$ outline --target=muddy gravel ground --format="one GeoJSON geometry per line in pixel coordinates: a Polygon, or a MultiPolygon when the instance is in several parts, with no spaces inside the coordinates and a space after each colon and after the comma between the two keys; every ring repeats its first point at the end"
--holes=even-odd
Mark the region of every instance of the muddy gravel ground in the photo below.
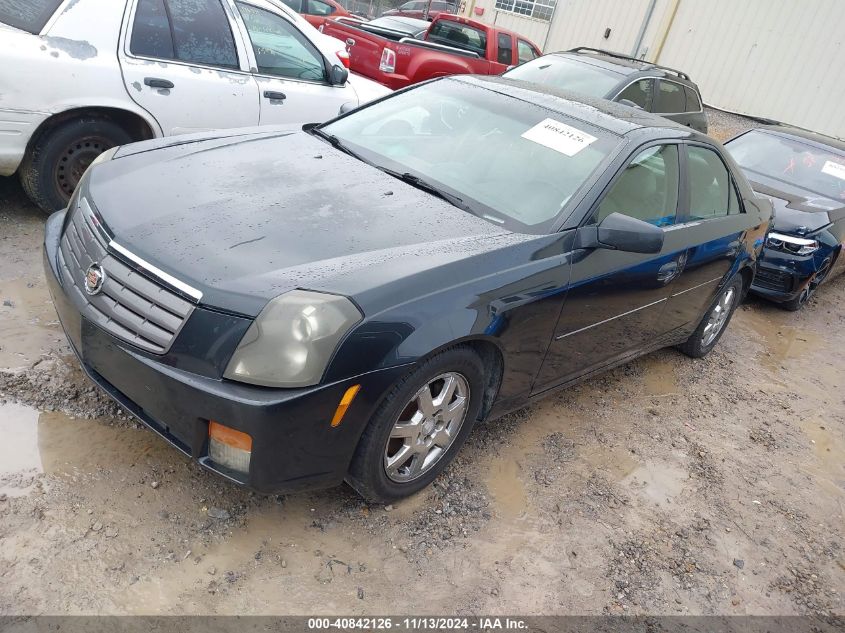
{"type": "MultiPolygon", "coordinates": [[[[828,283],[805,311],[794,315],[752,297],[740,308],[717,349],[704,360],[692,360],[671,349],[652,354],[474,431],[455,464],[427,491],[393,506],[368,505],[347,488],[277,497],[257,496],[208,474],[116,408],[79,372],[57,323],[41,271],[42,216],[28,203],[14,179],[0,179],[0,582],[0,614],[393,614],[842,614],[845,589],[845,360],[845,278],[828,283]]],[[[714,133],[722,139],[752,124],[747,120],[713,112],[714,133]]]]}

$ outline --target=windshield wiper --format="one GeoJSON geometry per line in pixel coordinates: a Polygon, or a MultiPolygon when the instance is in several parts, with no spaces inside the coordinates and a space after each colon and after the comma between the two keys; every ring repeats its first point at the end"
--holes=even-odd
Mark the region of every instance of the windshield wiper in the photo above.
{"type": "Polygon", "coordinates": [[[408,172],[400,172],[377,166],[380,169],[386,173],[421,190],[428,192],[448,202],[459,209],[475,214],[473,210],[467,205],[463,201],[460,197],[445,191],[433,184],[415,175],[408,172]]]}
{"type": "Polygon", "coordinates": [[[328,133],[317,127],[312,127],[308,132],[323,139],[335,148],[404,182],[438,197],[458,208],[473,214],[478,215],[459,197],[445,191],[433,184],[409,172],[399,172],[376,164],[366,159],[348,147],[336,136],[328,133]]]}
{"type": "Polygon", "coordinates": [[[348,147],[336,136],[328,133],[317,127],[313,127],[307,131],[309,133],[323,139],[333,147],[357,159],[370,165],[373,164],[348,147]]]}

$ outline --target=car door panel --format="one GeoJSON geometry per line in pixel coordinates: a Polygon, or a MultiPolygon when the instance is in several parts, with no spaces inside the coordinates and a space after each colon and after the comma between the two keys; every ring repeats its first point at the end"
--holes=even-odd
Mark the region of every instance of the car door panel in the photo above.
{"type": "Polygon", "coordinates": [[[679,146],[669,143],[655,145],[640,150],[620,171],[590,215],[590,220],[579,231],[588,230],[612,213],[620,213],[664,227],[664,245],[659,253],[650,254],[632,253],[601,248],[582,249],[573,253],[569,291],[552,341],[534,388],[535,393],[555,386],[654,345],[667,330],[662,316],[674,282],[683,268],[687,250],[684,233],[673,228],[681,196],[679,146]]]}
{"type": "Polygon", "coordinates": [[[686,250],[682,235],[675,231],[667,231],[663,250],[658,256],[637,254],[601,249],[577,252],[573,257],[570,286],[561,316],[534,390],[539,392],[626,357],[635,351],[649,349],[665,332],[663,315],[675,276],[664,274],[668,267],[680,268],[686,250]]]}
{"type": "Polygon", "coordinates": [[[181,0],[164,0],[137,0],[126,24],[125,35],[118,54],[126,90],[133,101],[146,110],[156,119],[165,135],[253,125],[258,124],[257,87],[252,77],[239,68],[244,52],[242,44],[234,35],[225,4],[209,3],[216,9],[204,15],[203,22],[197,24],[198,33],[191,32],[190,15],[177,27],[170,28],[171,20],[178,20],[180,15],[176,9],[190,10],[194,6],[181,0]],[[224,43],[207,50],[190,46],[191,37],[208,37],[210,33],[224,43]],[[174,35],[186,42],[174,41],[174,35]],[[176,59],[180,55],[186,59],[176,59]]]}
{"type": "Polygon", "coordinates": [[[732,272],[742,248],[749,221],[739,202],[739,197],[727,167],[714,150],[699,145],[685,145],[682,158],[689,183],[685,212],[686,221],[678,227],[687,236],[688,248],[684,270],[677,280],[667,306],[666,320],[676,327],[690,332],[696,327],[703,313],[714,299],[721,284],[732,272]]]}

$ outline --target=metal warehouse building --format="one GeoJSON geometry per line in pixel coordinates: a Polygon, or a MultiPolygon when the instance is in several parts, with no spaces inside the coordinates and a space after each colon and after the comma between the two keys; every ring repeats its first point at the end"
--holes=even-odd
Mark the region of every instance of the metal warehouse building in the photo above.
{"type": "Polygon", "coordinates": [[[706,104],[746,114],[771,118],[845,139],[845,0],[466,0],[463,14],[519,32],[549,52],[581,46],[591,46],[616,51],[684,70],[700,87],[706,104]]]}

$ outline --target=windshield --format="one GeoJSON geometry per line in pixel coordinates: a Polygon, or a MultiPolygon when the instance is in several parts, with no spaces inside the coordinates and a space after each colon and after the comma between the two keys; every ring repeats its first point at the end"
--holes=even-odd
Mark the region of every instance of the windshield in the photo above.
{"type": "Polygon", "coordinates": [[[520,65],[502,75],[510,79],[516,79],[551,86],[580,93],[587,96],[603,98],[619,83],[624,76],[618,73],[595,66],[583,61],[554,55],[540,57],[520,65]]]}
{"type": "Polygon", "coordinates": [[[374,165],[400,174],[409,173],[459,198],[470,212],[511,230],[528,233],[546,233],[562,209],[620,143],[621,139],[609,132],[536,105],[456,80],[447,79],[425,84],[355,111],[321,129],[374,165]]]}
{"type": "Polygon", "coordinates": [[[836,200],[845,201],[845,154],[831,148],[824,149],[814,145],[806,144],[796,139],[759,131],[751,131],[726,144],[727,148],[737,163],[746,171],[758,174],[801,188],[821,196],[836,200]]]}

